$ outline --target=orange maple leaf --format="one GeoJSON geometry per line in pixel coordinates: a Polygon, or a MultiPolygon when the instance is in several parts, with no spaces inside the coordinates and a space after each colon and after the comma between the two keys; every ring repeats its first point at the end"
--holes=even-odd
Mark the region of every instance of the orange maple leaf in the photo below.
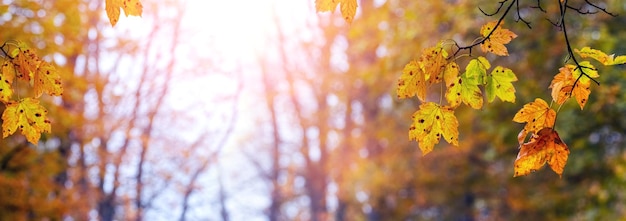
{"type": "MultiPolygon", "coordinates": [[[[554,101],[558,104],[563,104],[566,100],[572,96],[574,97],[582,110],[588,100],[590,92],[590,82],[588,78],[584,76],[581,77],[580,80],[576,81],[577,78],[573,75],[581,75],[571,71],[577,66],[571,65],[567,65],[559,69],[560,72],[554,77],[549,87],[552,88],[551,95],[554,101]],[[576,84],[574,88],[574,83],[576,84]]],[[[595,74],[590,76],[596,76],[595,74]]]]}
{"type": "Polygon", "coordinates": [[[503,24],[502,23],[494,30],[493,30],[497,22],[493,21],[482,26],[480,33],[481,33],[482,37],[486,38],[484,42],[480,45],[483,52],[490,52],[497,55],[504,56],[508,56],[508,51],[504,44],[508,44],[511,40],[517,37],[517,35],[509,30],[501,28],[503,24]]]}
{"type": "Polygon", "coordinates": [[[526,175],[539,169],[547,163],[555,173],[556,173],[561,177],[570,152],[566,144],[563,143],[557,132],[551,128],[547,127],[542,129],[532,136],[530,141],[520,145],[520,150],[514,164],[514,177],[526,175]]]}
{"type": "Polygon", "coordinates": [[[520,123],[526,123],[524,128],[518,136],[518,140],[520,144],[524,141],[528,133],[536,133],[544,128],[552,128],[555,122],[556,118],[556,112],[548,106],[548,104],[542,99],[536,97],[535,101],[526,104],[518,111],[514,117],[513,121],[520,123]]]}
{"type": "Polygon", "coordinates": [[[24,49],[20,49],[19,52],[13,61],[14,64],[17,71],[17,78],[24,80],[29,82],[33,75],[36,71],[41,61],[37,55],[33,53],[31,49],[26,48],[24,49]]]}

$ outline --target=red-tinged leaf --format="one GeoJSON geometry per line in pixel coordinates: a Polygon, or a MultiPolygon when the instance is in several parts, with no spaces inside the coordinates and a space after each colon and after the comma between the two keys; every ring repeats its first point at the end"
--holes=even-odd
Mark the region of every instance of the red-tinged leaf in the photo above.
{"type": "Polygon", "coordinates": [[[551,128],[544,128],[532,136],[530,141],[521,145],[520,150],[514,164],[514,177],[523,176],[540,169],[547,163],[555,173],[556,173],[561,177],[570,152],[566,144],[562,142],[557,132],[551,128]]]}

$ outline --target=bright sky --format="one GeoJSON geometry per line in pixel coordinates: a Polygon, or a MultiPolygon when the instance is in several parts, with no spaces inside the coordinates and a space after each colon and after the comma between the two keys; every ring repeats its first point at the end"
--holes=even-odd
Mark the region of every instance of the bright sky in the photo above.
{"type": "MultiPolygon", "coordinates": [[[[188,0],[182,26],[191,33],[183,38],[187,41],[180,48],[186,55],[217,60],[217,70],[207,68],[206,74],[189,76],[176,76],[169,105],[178,110],[185,110],[200,106],[206,109],[222,109],[222,104],[212,103],[214,95],[231,93],[236,85],[233,81],[241,77],[233,76],[235,72],[242,72],[246,86],[258,87],[258,82],[250,79],[258,79],[257,56],[264,55],[271,33],[275,31],[274,17],[276,13],[285,24],[285,29],[290,29],[303,23],[307,16],[315,15],[315,10],[309,7],[313,0],[304,1],[284,0],[188,0]]],[[[268,204],[268,191],[262,182],[256,182],[252,185],[249,180],[255,176],[257,171],[249,166],[245,167],[243,162],[247,160],[237,148],[246,132],[253,130],[259,103],[258,92],[245,89],[240,100],[237,127],[231,141],[220,157],[221,173],[225,180],[229,197],[228,206],[233,220],[265,220],[262,212],[268,204]],[[242,183],[247,184],[242,189],[242,183]]],[[[202,180],[205,191],[197,192],[194,202],[203,202],[195,217],[205,219],[207,216],[216,219],[218,204],[206,204],[207,200],[216,199],[216,176],[219,172],[212,166],[202,180]]],[[[128,18],[122,17],[115,28],[127,28],[131,30],[146,30],[145,20],[141,18],[128,18]]],[[[202,125],[216,125],[215,121],[209,122],[199,112],[197,122],[192,128],[202,125]]]]}

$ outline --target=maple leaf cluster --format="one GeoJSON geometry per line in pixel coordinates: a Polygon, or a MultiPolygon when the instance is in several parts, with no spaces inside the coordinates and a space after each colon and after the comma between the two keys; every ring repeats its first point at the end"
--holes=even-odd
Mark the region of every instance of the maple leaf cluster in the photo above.
{"type": "MultiPolygon", "coordinates": [[[[514,176],[521,176],[526,175],[541,168],[543,165],[548,164],[554,172],[561,177],[570,152],[566,144],[562,141],[554,128],[557,112],[552,109],[543,99],[538,98],[534,101],[525,105],[514,117],[513,121],[527,124],[518,135],[518,139],[520,146],[520,150],[515,161],[514,170],[514,176]],[[528,134],[532,134],[530,140],[524,143],[528,134]]],[[[590,94],[591,81],[599,76],[597,69],[592,65],[590,61],[575,61],[575,64],[567,64],[559,69],[559,73],[555,75],[549,86],[553,102],[559,105],[564,104],[569,98],[573,97],[581,109],[584,109],[590,94]]],[[[585,47],[580,50],[573,50],[583,58],[592,58],[604,65],[626,64],[626,55],[619,56],[609,55],[599,50],[585,47]]]]}
{"type": "MultiPolygon", "coordinates": [[[[417,141],[423,154],[429,153],[442,137],[450,144],[458,147],[458,122],[453,111],[463,103],[475,109],[483,108],[484,98],[481,86],[484,89],[488,102],[493,102],[497,97],[506,102],[515,102],[515,89],[512,83],[518,80],[512,70],[498,65],[490,73],[491,63],[484,57],[480,56],[470,60],[462,73],[456,62],[457,58],[453,56],[444,48],[445,42],[440,42],[436,46],[424,49],[419,58],[411,61],[405,66],[398,81],[397,94],[398,98],[403,99],[417,97],[422,103],[419,108],[413,115],[413,122],[409,130],[409,139],[417,141]],[[428,90],[431,86],[444,84],[446,88],[445,94],[439,96],[445,96],[448,105],[428,101],[428,90]]],[[[485,52],[503,56],[508,55],[505,45],[517,36],[506,29],[502,29],[499,25],[494,31],[495,22],[491,22],[483,26],[481,33],[485,39],[482,45],[490,45],[485,47],[480,46],[485,52]]]]}
{"type": "Polygon", "coordinates": [[[6,107],[2,115],[2,136],[5,138],[14,133],[19,129],[29,142],[36,144],[39,140],[42,133],[51,131],[50,121],[46,117],[47,111],[39,102],[38,98],[45,94],[53,96],[59,96],[63,94],[63,89],[60,76],[53,65],[40,59],[35,53],[24,44],[19,42],[3,44],[1,48],[5,59],[0,70],[0,102],[4,103],[6,107]],[[33,90],[32,97],[27,97],[19,99],[14,98],[14,88],[17,82],[15,81],[21,81],[32,86],[33,90]],[[16,46],[13,50],[5,50],[11,46],[16,46]]]}

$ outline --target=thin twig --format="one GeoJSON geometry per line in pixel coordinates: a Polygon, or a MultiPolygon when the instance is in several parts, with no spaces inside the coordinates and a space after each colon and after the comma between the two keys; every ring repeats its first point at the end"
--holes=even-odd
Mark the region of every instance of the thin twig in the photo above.
{"type": "MultiPolygon", "coordinates": [[[[512,7],[518,0],[513,0],[511,4],[507,7],[505,11],[502,15],[498,20],[496,24],[490,32],[481,40],[473,43],[468,46],[460,47],[457,42],[455,45],[457,49],[453,54],[452,58],[457,56],[456,55],[462,50],[469,50],[469,54],[471,55],[471,52],[472,48],[483,43],[491,37],[491,36],[500,25],[505,17],[509,12],[512,7]]],[[[501,9],[505,3],[509,1],[507,0],[499,2],[501,4],[500,5],[497,11],[493,15],[497,14],[501,9]]],[[[483,14],[484,12],[483,10],[479,8],[483,14]]],[[[488,14],[485,13],[487,16],[488,14]]]]}

